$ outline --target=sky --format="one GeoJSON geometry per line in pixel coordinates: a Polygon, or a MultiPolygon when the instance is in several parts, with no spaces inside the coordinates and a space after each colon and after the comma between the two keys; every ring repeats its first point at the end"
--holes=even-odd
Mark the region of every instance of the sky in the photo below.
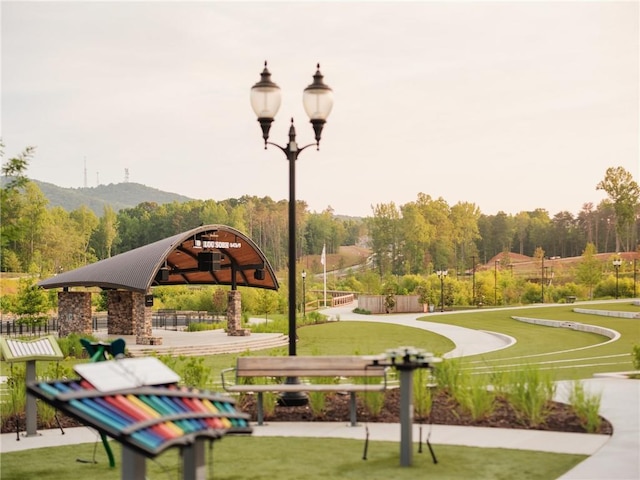
{"type": "Polygon", "coordinates": [[[393,203],[398,207],[416,200],[420,192],[453,205],[462,202],[474,203],[484,215],[546,209],[551,216],[564,210],[576,215],[588,201],[596,205],[607,196],[596,188],[609,167],[623,167],[640,182],[639,88],[639,2],[394,1],[390,2],[329,1],[325,2],[221,1],[179,2],[1,1],[1,132],[5,161],[31,145],[37,148],[26,175],[33,179],[73,188],[130,181],[197,199],[223,200],[247,195],[289,200],[289,165],[283,153],[272,145],[265,151],[258,123],[249,102],[250,87],[258,81],[265,62],[282,92],[282,106],[272,126],[270,141],[285,146],[291,117],[295,123],[298,145],[313,143],[313,131],[302,105],[302,91],[312,82],[317,62],[334,95],[334,107],[325,127],[319,151],[310,146],[296,161],[296,195],[314,213],[330,208],[338,215],[371,216],[375,205],[393,203]]]}

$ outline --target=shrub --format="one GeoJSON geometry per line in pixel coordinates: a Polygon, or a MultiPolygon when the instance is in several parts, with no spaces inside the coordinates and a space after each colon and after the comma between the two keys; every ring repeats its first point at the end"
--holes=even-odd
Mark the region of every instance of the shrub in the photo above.
{"type": "Polygon", "coordinates": [[[633,346],[632,353],[632,362],[635,370],[640,370],[640,344],[637,344],[633,346]]]}
{"type": "Polygon", "coordinates": [[[488,388],[487,377],[483,375],[473,375],[466,373],[464,382],[465,388],[459,390],[457,398],[463,409],[469,413],[474,420],[482,419],[493,411],[495,404],[495,394],[492,390],[488,388]]]}
{"type": "Polygon", "coordinates": [[[219,324],[208,323],[202,322],[190,322],[185,330],[188,332],[193,332],[213,330],[219,329],[224,327],[224,325],[219,323],[219,324]]]}
{"type": "Polygon", "coordinates": [[[434,373],[438,387],[450,394],[452,396],[456,398],[458,391],[461,387],[462,374],[461,361],[459,358],[451,358],[449,359],[445,359],[434,369],[434,373]]]}
{"type": "Polygon", "coordinates": [[[98,342],[97,338],[91,335],[72,333],[67,336],[58,339],[58,345],[65,358],[70,357],[78,359],[84,358],[88,358],[88,354],[81,343],[80,341],[83,337],[91,342],[98,342]]]}
{"type": "Polygon", "coordinates": [[[581,425],[586,429],[588,433],[596,433],[601,422],[599,414],[602,394],[594,394],[590,395],[585,392],[583,383],[579,381],[575,381],[570,395],[569,400],[576,414],[580,420],[581,425]]]}
{"type": "MultiPolygon", "coordinates": [[[[366,391],[359,394],[363,401],[365,409],[372,417],[378,417],[384,406],[384,392],[378,391],[366,391]]],[[[354,381],[359,384],[368,385],[379,384],[380,382],[378,378],[358,377],[354,381]]]]}
{"type": "Polygon", "coordinates": [[[544,422],[547,414],[548,403],[553,399],[555,391],[555,386],[551,375],[542,373],[540,369],[530,365],[512,372],[509,378],[509,383],[507,387],[508,394],[507,398],[521,417],[521,419],[531,426],[536,427],[544,422]]]}
{"type": "MultiPolygon", "coordinates": [[[[321,418],[325,409],[326,403],[326,393],[324,392],[312,391],[308,393],[309,401],[309,405],[311,409],[313,416],[317,418],[321,418]]],[[[338,379],[334,377],[312,377],[310,381],[313,384],[331,384],[338,383],[338,379]]]]}
{"type": "Polygon", "coordinates": [[[416,415],[421,418],[425,418],[429,416],[432,406],[432,388],[435,384],[435,380],[432,376],[430,369],[418,369],[414,372],[413,379],[413,402],[416,415]]]}
{"type": "Polygon", "coordinates": [[[182,366],[179,373],[182,379],[182,381],[185,385],[194,387],[205,388],[209,385],[210,377],[210,369],[204,365],[204,357],[189,357],[182,366]]]}

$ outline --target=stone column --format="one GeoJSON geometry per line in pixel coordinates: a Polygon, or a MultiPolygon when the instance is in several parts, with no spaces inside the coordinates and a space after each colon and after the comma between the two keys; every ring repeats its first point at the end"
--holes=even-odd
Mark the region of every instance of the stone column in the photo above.
{"type": "Polygon", "coordinates": [[[108,313],[108,334],[113,335],[134,335],[136,332],[136,318],[134,317],[133,296],[131,291],[111,290],[108,293],[107,303],[108,313]]]}
{"type": "Polygon", "coordinates": [[[236,290],[230,290],[228,296],[227,319],[227,334],[230,336],[247,336],[251,333],[249,329],[242,329],[241,300],[241,293],[236,290]]]}
{"type": "Polygon", "coordinates": [[[63,291],[58,293],[58,316],[59,320],[58,333],[60,337],[65,337],[72,333],[92,335],[92,329],[91,292],[75,292],[63,291]]]}
{"type": "Polygon", "coordinates": [[[136,343],[141,344],[147,344],[144,339],[152,338],[152,312],[151,307],[146,307],[145,302],[145,294],[138,292],[132,292],[133,308],[133,314],[135,329],[136,343]]]}
{"type": "Polygon", "coordinates": [[[108,333],[114,335],[135,335],[136,340],[136,344],[149,345],[162,345],[162,338],[152,336],[152,308],[145,305],[145,294],[140,292],[128,291],[109,291],[108,296],[108,333]]]}

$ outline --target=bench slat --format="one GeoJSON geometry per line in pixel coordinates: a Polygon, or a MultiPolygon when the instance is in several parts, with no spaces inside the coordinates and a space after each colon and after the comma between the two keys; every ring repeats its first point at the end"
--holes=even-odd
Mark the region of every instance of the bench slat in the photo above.
{"type": "Polygon", "coordinates": [[[241,377],[264,376],[309,376],[320,377],[351,376],[380,377],[385,375],[385,367],[372,366],[372,361],[364,357],[342,356],[324,356],[302,357],[295,356],[281,357],[263,357],[241,357],[237,358],[236,376],[241,377]]]}
{"type": "Polygon", "coordinates": [[[321,384],[271,384],[249,385],[230,385],[225,389],[229,392],[246,393],[269,392],[361,392],[374,392],[386,390],[386,386],[382,383],[378,384],[321,384]]]}

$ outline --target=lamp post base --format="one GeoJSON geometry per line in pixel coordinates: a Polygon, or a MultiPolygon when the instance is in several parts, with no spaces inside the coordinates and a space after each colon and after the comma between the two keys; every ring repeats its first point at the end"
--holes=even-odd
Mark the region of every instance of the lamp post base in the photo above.
{"type": "MultiPolygon", "coordinates": [[[[308,404],[308,397],[306,393],[302,392],[283,392],[278,399],[278,404],[282,406],[290,407],[297,406],[302,406],[308,404]]],[[[299,378],[295,377],[287,377],[284,384],[300,384],[299,378]]]]}

